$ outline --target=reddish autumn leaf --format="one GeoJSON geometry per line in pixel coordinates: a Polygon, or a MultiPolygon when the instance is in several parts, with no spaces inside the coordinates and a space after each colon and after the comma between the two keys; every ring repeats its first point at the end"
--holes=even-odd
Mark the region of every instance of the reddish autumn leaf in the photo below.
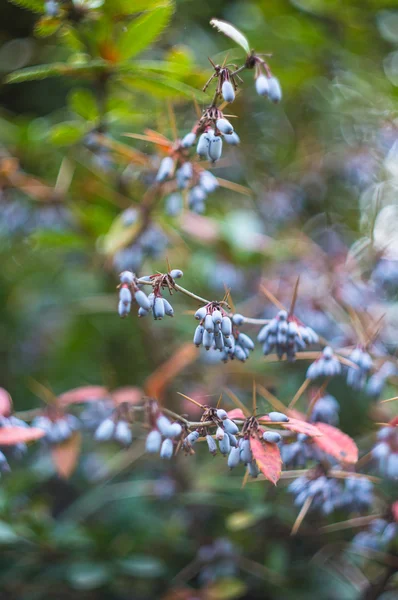
{"type": "Polygon", "coordinates": [[[128,403],[133,404],[137,404],[142,400],[143,396],[143,392],[140,388],[136,387],[128,386],[129,387],[124,387],[114,390],[111,394],[112,399],[115,404],[128,403]]]}
{"type": "Polygon", "coordinates": [[[65,479],[69,478],[75,469],[80,454],[81,444],[81,432],[74,432],[70,438],[61,444],[53,444],[51,447],[51,453],[53,462],[59,475],[65,479]]]}
{"type": "Polygon", "coordinates": [[[3,416],[9,416],[11,412],[12,408],[12,400],[10,395],[9,394],[4,388],[0,388],[0,415],[3,416]]]}
{"type": "MultiPolygon", "coordinates": [[[[280,427],[299,433],[303,433],[309,436],[313,437],[322,435],[318,428],[313,424],[308,423],[305,421],[300,419],[289,417],[289,422],[283,423],[280,424],[280,427]]],[[[270,419],[267,414],[259,419],[260,422],[270,422],[270,419]]]]}
{"type": "Polygon", "coordinates": [[[389,423],[389,425],[393,427],[398,426],[398,416],[396,417],[394,417],[389,423]]]}
{"type": "Polygon", "coordinates": [[[256,436],[254,437],[250,437],[250,446],[254,457],[260,470],[266,478],[272,482],[275,486],[280,477],[282,466],[282,461],[279,448],[277,444],[273,444],[262,441],[256,436]]]}
{"type": "Polygon", "coordinates": [[[25,443],[37,440],[43,437],[45,434],[44,430],[38,428],[30,427],[11,426],[7,427],[8,426],[0,428],[0,446],[3,445],[10,446],[15,445],[19,443],[25,443]]]}
{"type": "Polygon", "coordinates": [[[59,397],[60,402],[67,405],[72,404],[98,400],[110,395],[106,387],[93,385],[91,386],[84,386],[73,389],[63,393],[59,397]]]}
{"type": "Polygon", "coordinates": [[[302,420],[289,417],[289,422],[283,423],[284,428],[298,433],[302,433],[312,437],[322,436],[322,432],[319,431],[318,424],[311,424],[306,422],[302,420]]]}
{"type": "Polygon", "coordinates": [[[397,501],[393,503],[391,509],[394,520],[398,523],[398,501],[397,501]]]}
{"type": "Polygon", "coordinates": [[[340,430],[328,424],[317,422],[315,425],[323,435],[320,437],[314,437],[313,442],[322,450],[342,462],[351,463],[356,463],[358,460],[358,449],[352,438],[351,438],[340,430]]]}
{"type": "Polygon", "coordinates": [[[240,408],[236,408],[227,412],[228,418],[231,419],[240,419],[244,420],[247,418],[246,417],[243,412],[240,408]]]}

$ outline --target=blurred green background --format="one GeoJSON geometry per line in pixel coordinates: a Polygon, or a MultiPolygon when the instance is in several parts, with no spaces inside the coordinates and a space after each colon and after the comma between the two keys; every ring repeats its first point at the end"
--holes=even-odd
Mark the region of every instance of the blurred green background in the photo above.
{"type": "MultiPolygon", "coordinates": [[[[0,275],[0,382],[11,394],[16,412],[40,407],[35,381],[58,393],[87,384],[143,387],[148,377],[193,336],[196,304],[183,297],[174,297],[175,319],[159,322],[118,318],[116,287],[125,256],[114,257],[109,249],[119,238],[121,212],[140,203],[148,183],[141,171],[118,152],[91,149],[86,137],[92,129],[148,155],[157,155],[150,143],[125,138],[122,134],[152,128],[172,138],[170,115],[174,110],[179,135],[187,133],[196,117],[192,88],[199,91],[212,72],[207,58],[242,63],[243,51],[208,25],[212,16],[229,21],[242,30],[258,52],[272,53],[269,64],[283,87],[284,101],[276,107],[255,94],[252,72],[244,72],[242,90],[231,108],[241,140],[240,148],[229,148],[214,174],[245,187],[249,194],[221,188],[209,199],[205,216],[194,222],[188,214],[176,219],[166,216],[161,202],[151,216],[169,240],[155,256],[144,256],[138,269],[140,275],[166,270],[166,260],[184,271],[183,286],[207,298],[221,298],[227,285],[238,311],[253,316],[274,315],[273,307],[257,289],[262,279],[286,305],[290,300],[296,276],[302,274],[302,291],[298,305],[303,315],[317,317],[323,335],[339,340],[342,334],[321,317],[324,311],[332,318],[325,296],[332,289],[341,300],[340,280],[346,255],[353,252],[361,276],[370,276],[388,234],[382,221],[374,230],[378,212],[385,206],[396,206],[397,171],[391,149],[397,140],[398,56],[398,6],[396,0],[347,0],[209,1],[177,0],[174,15],[158,40],[133,58],[138,61],[164,61],[164,71],[146,71],[144,63],[106,82],[96,70],[18,83],[6,83],[6,76],[19,69],[56,62],[84,66],[88,56],[111,60],[118,38],[117,2],[76,2],[72,20],[38,24],[43,3],[36,1],[37,13],[3,0],[0,4],[0,275]],[[80,7],[103,17],[84,20],[80,7]],[[11,158],[17,160],[16,175],[9,172],[11,158]],[[371,252],[360,246],[373,236],[371,252]]],[[[57,477],[49,452],[37,445],[0,480],[0,598],[156,599],[290,599],[351,600],[365,598],[363,577],[352,557],[338,557],[353,532],[322,534],[319,521],[310,517],[301,535],[289,537],[297,512],[282,480],[276,489],[262,480],[241,488],[243,472],[228,472],[223,458],[213,459],[201,446],[194,457],[179,456],[169,464],[142,457],[143,432],[136,428],[137,443],[127,453],[115,447],[98,447],[87,434],[75,474],[67,481],[57,477]]],[[[202,355],[180,371],[164,392],[166,406],[195,415],[193,408],[177,395],[178,391],[214,404],[225,385],[232,388],[249,405],[253,378],[287,403],[304,380],[307,364],[266,364],[258,348],[246,365],[219,364],[202,355]]],[[[367,451],[374,428],[369,398],[338,381],[329,387],[341,405],[340,426],[367,451]]],[[[382,341],[387,351],[395,352],[396,290],[384,301],[390,326],[382,341]]],[[[362,565],[370,579],[377,577],[383,566],[377,563],[362,565]]],[[[382,493],[387,497],[393,492],[387,484],[382,493]]],[[[204,107],[203,95],[197,93],[197,102],[204,107]]],[[[384,397],[396,395],[390,387],[384,397]]]]}

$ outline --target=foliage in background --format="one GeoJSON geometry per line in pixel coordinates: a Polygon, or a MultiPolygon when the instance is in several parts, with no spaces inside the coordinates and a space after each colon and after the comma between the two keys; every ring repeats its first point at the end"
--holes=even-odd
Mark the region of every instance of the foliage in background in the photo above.
{"type": "MultiPolygon", "coordinates": [[[[110,407],[127,400],[132,410],[140,404],[144,390],[177,415],[199,422],[203,412],[176,392],[215,407],[222,392],[222,407],[231,410],[235,396],[251,411],[253,379],[257,386],[258,415],[295,403],[302,419],[323,393],[328,413],[320,411],[328,460],[308,452],[308,438],[284,438],[285,473],[277,488],[262,479],[242,484],[243,469],[228,471],[224,457],[213,458],[200,443],[194,457],[181,452],[170,462],[143,456],[146,431],[134,424],[132,446],[121,451],[116,443],[102,444],[76,430],[66,443],[36,443],[21,460],[17,448],[4,450],[13,472],[2,475],[0,495],[0,583],[10,598],[169,598],[219,600],[230,598],[294,598],[349,599],[394,598],[398,552],[394,523],[397,519],[397,480],[385,468],[383,451],[397,457],[396,402],[381,402],[397,395],[396,365],[398,264],[397,247],[397,159],[398,13],[394,4],[381,0],[334,2],[323,0],[216,2],[106,0],[51,2],[18,0],[1,6],[0,173],[0,337],[2,386],[10,392],[17,415],[28,421],[53,405],[55,399],[90,432],[107,418],[110,407]],[[184,270],[184,287],[207,299],[221,300],[230,288],[235,312],[267,321],[278,313],[270,298],[289,308],[298,275],[301,279],[294,313],[347,358],[356,344],[369,349],[375,364],[364,374],[365,388],[343,375],[310,386],[305,372],[320,350],[292,364],[267,358],[256,348],[248,362],[221,364],[217,353],[197,352],[190,343],[197,303],[176,293],[172,299],[176,317],[155,323],[147,319],[120,320],[116,314],[118,273],[126,268],[142,275],[168,271],[168,264],[184,270]],[[173,182],[167,180],[154,200],[149,194],[169,141],[186,135],[216,90],[200,91],[212,73],[209,57],[217,64],[242,62],[247,54],[208,25],[213,16],[233,23],[245,33],[256,51],[273,53],[268,62],[282,84],[284,99],[277,107],[256,94],[252,70],[241,74],[244,83],[231,108],[242,143],[224,150],[222,160],[209,167],[223,184],[208,199],[203,215],[184,207],[176,217],[166,209],[173,182]],[[304,513],[286,490],[286,482],[297,497],[306,487],[304,467],[330,469],[331,415],[360,448],[356,471],[375,483],[369,503],[338,506],[330,515],[327,510],[304,513]],[[83,400],[103,400],[83,406],[66,390],[99,384],[83,400]]],[[[344,475],[327,481],[345,482],[354,467],[331,465],[344,475]]],[[[253,339],[260,328],[247,324],[253,339]]]]}

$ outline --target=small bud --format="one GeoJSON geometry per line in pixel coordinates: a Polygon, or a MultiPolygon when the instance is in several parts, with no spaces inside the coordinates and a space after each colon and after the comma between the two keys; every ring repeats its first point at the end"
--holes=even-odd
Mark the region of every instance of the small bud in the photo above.
{"type": "Polygon", "coordinates": [[[218,427],[216,431],[216,439],[218,440],[222,440],[224,438],[225,434],[224,429],[222,427],[218,427]]]}
{"type": "Polygon", "coordinates": [[[275,432],[267,431],[268,432],[264,432],[263,437],[264,441],[268,442],[269,443],[273,443],[275,444],[280,442],[281,441],[281,437],[279,433],[275,432]]]}
{"type": "Polygon", "coordinates": [[[214,323],[211,315],[209,314],[207,314],[205,318],[204,325],[205,328],[207,332],[211,333],[214,332],[214,323]]]}
{"type": "Polygon", "coordinates": [[[243,439],[240,444],[240,457],[241,461],[245,464],[247,464],[251,462],[253,458],[250,446],[250,441],[247,439],[243,439]]]}
{"type": "Polygon", "coordinates": [[[183,271],[179,269],[172,269],[169,274],[174,279],[179,279],[183,277],[183,271]]]}
{"type": "Polygon", "coordinates": [[[195,319],[200,320],[204,319],[206,317],[207,311],[206,307],[200,307],[195,313],[195,319]]]}
{"type": "Polygon", "coordinates": [[[132,443],[132,433],[129,425],[125,420],[120,420],[116,425],[114,435],[115,440],[123,445],[128,446],[132,443]]]}
{"type": "Polygon", "coordinates": [[[282,92],[280,84],[277,78],[275,77],[271,77],[268,81],[269,88],[268,91],[268,95],[271,101],[275,103],[279,103],[281,101],[282,97],[282,92]]]}
{"type": "Polygon", "coordinates": [[[230,81],[224,81],[222,85],[222,95],[225,102],[231,103],[234,101],[235,97],[235,93],[234,88],[230,81]]]}
{"type": "Polygon", "coordinates": [[[205,330],[203,336],[203,346],[208,350],[213,346],[214,342],[214,334],[205,330]]]}
{"type": "Polygon", "coordinates": [[[221,157],[222,151],[222,140],[220,136],[213,136],[211,140],[210,141],[208,155],[209,153],[209,157],[212,162],[216,162],[221,157]]]}
{"type": "Polygon", "coordinates": [[[198,325],[195,331],[193,339],[193,343],[198,347],[202,344],[204,331],[205,331],[203,326],[202,325],[198,325]]]}
{"type": "Polygon", "coordinates": [[[208,446],[209,452],[214,455],[217,453],[217,448],[215,440],[213,439],[211,435],[206,435],[206,439],[208,446]]]}
{"type": "Polygon", "coordinates": [[[168,435],[165,437],[169,437],[172,438],[177,437],[181,434],[182,430],[182,429],[181,425],[177,422],[173,422],[169,428],[168,435]]]}
{"type": "Polygon", "coordinates": [[[191,445],[191,446],[199,439],[200,435],[198,431],[193,431],[186,437],[184,441],[191,445]]]}
{"type": "Polygon", "coordinates": [[[257,78],[255,82],[255,85],[257,93],[261,96],[268,96],[269,90],[269,81],[267,77],[265,75],[261,74],[257,78]]]}
{"type": "Polygon", "coordinates": [[[205,170],[200,173],[199,179],[200,187],[207,193],[211,193],[215,191],[219,185],[217,178],[210,172],[205,170]]]}
{"type": "Polygon", "coordinates": [[[289,420],[289,418],[285,415],[284,414],[279,412],[273,411],[274,412],[270,412],[268,416],[272,422],[288,422],[289,420]]]}
{"type": "Polygon", "coordinates": [[[180,214],[183,208],[183,199],[180,193],[176,192],[166,197],[165,204],[165,208],[166,214],[172,217],[180,214]]]}
{"type": "Polygon", "coordinates": [[[148,435],[146,439],[145,448],[146,452],[151,453],[158,453],[160,449],[161,445],[162,439],[160,432],[156,430],[152,430],[148,435]]]}
{"type": "Polygon", "coordinates": [[[216,309],[216,310],[213,311],[212,315],[212,319],[215,325],[216,324],[221,324],[222,320],[222,315],[220,311],[216,309]]]}
{"type": "Polygon", "coordinates": [[[194,143],[196,138],[196,134],[193,132],[188,132],[184,137],[181,142],[181,146],[184,148],[188,148],[191,147],[194,143]]]}
{"type": "Polygon", "coordinates": [[[130,304],[124,304],[123,302],[119,302],[118,305],[118,312],[119,316],[123,318],[127,316],[129,314],[130,310],[130,304]]]}
{"type": "Polygon", "coordinates": [[[239,431],[238,427],[231,419],[227,418],[225,419],[224,420],[224,427],[225,431],[234,435],[239,431]]]}
{"type": "Polygon", "coordinates": [[[113,436],[115,425],[114,421],[108,418],[103,420],[97,428],[94,435],[96,441],[106,441],[110,440],[113,436]]]}
{"type": "Polygon", "coordinates": [[[200,158],[207,159],[209,158],[209,150],[210,138],[207,132],[206,132],[202,134],[201,135],[198,142],[196,151],[200,158]]]}
{"type": "Polygon", "coordinates": [[[171,424],[169,420],[165,415],[161,414],[162,415],[159,415],[156,421],[156,424],[159,430],[164,436],[168,436],[170,430],[171,424]]]}
{"type": "Polygon", "coordinates": [[[174,316],[174,312],[173,308],[169,302],[164,298],[163,297],[163,301],[165,313],[166,315],[172,317],[174,316]]]}
{"type": "Polygon", "coordinates": [[[225,435],[222,440],[219,441],[219,449],[221,453],[225,456],[225,455],[229,454],[231,447],[230,440],[228,435],[225,435]]]}
{"type": "Polygon", "coordinates": [[[167,438],[163,442],[161,446],[160,453],[161,458],[164,459],[170,459],[173,455],[173,443],[171,439],[167,438]]]}
{"type": "Polygon", "coordinates": [[[156,181],[158,182],[162,182],[166,180],[171,174],[173,170],[174,166],[174,162],[172,158],[170,157],[166,157],[162,159],[158,172],[156,176],[156,181]]]}
{"type": "Polygon", "coordinates": [[[148,311],[151,309],[151,305],[150,301],[146,295],[142,290],[137,290],[134,295],[136,301],[139,306],[140,307],[146,311],[148,311]]]}
{"type": "Polygon", "coordinates": [[[219,131],[224,134],[230,135],[234,133],[234,129],[232,125],[228,120],[224,118],[221,118],[216,120],[216,126],[219,131]]]}
{"type": "Polygon", "coordinates": [[[240,139],[237,133],[235,132],[231,133],[233,134],[224,134],[224,138],[227,143],[231,145],[235,146],[240,144],[240,139]]]}
{"type": "Polygon", "coordinates": [[[237,313],[233,315],[232,320],[233,324],[237,326],[239,326],[243,323],[245,319],[243,315],[237,313]]]}
{"type": "Polygon", "coordinates": [[[239,465],[240,459],[240,448],[238,447],[232,447],[229,454],[227,463],[229,468],[231,469],[239,465]]]}
{"type": "Polygon", "coordinates": [[[162,320],[165,315],[165,309],[162,297],[155,297],[154,303],[153,306],[153,315],[155,320],[162,320]]]}
{"type": "Polygon", "coordinates": [[[223,409],[217,409],[217,411],[216,413],[218,418],[222,420],[224,420],[228,418],[227,412],[223,409]]]}
{"type": "Polygon", "coordinates": [[[122,271],[124,272],[120,273],[120,282],[126,284],[132,284],[134,281],[134,275],[132,272],[128,271],[122,271]]]}

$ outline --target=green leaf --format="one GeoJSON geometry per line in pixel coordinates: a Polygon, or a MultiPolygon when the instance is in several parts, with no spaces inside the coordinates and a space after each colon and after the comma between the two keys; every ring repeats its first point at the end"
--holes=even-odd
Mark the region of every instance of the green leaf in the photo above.
{"type": "Polygon", "coordinates": [[[75,233],[66,231],[62,231],[39,229],[34,232],[30,237],[31,242],[32,240],[39,248],[51,250],[64,250],[65,252],[69,252],[73,250],[85,250],[85,241],[82,237],[75,233]]]}
{"type": "Polygon", "coordinates": [[[165,0],[105,0],[103,7],[104,12],[111,15],[129,15],[149,10],[165,4],[165,0]]]}
{"type": "Polygon", "coordinates": [[[44,0],[10,0],[10,2],[16,5],[29,10],[36,13],[44,13],[44,0]]]}
{"type": "Polygon", "coordinates": [[[87,590],[99,588],[109,580],[110,576],[107,566],[99,563],[77,563],[70,566],[68,572],[67,576],[70,583],[75,589],[83,590],[87,590]]]}
{"type": "Polygon", "coordinates": [[[117,47],[121,58],[126,59],[133,57],[155,41],[167,25],[174,11],[174,2],[170,1],[166,1],[161,5],[150,11],[145,13],[131,22],[120,36],[117,47]]]}
{"type": "Polygon", "coordinates": [[[154,93],[160,97],[174,97],[185,96],[191,98],[189,99],[196,98],[199,102],[204,102],[208,101],[208,97],[205,93],[182,82],[156,73],[146,73],[139,76],[123,76],[122,81],[128,85],[146,92],[154,93]]]}
{"type": "Polygon", "coordinates": [[[106,61],[100,59],[77,64],[59,63],[55,63],[24,68],[13,72],[9,74],[5,77],[5,83],[17,83],[36,80],[42,80],[50,77],[66,75],[90,75],[97,71],[104,71],[108,66],[106,61]]]}
{"type": "Polygon", "coordinates": [[[142,555],[138,555],[138,554],[122,560],[119,563],[120,569],[124,572],[135,577],[148,578],[155,578],[163,575],[165,571],[165,566],[163,562],[157,558],[152,556],[142,555]]]}
{"type": "Polygon", "coordinates": [[[65,44],[69,48],[77,52],[84,52],[86,49],[83,42],[82,42],[74,28],[64,23],[62,28],[59,33],[61,42],[65,44]]]}
{"type": "Polygon", "coordinates": [[[50,138],[53,143],[60,146],[65,145],[70,145],[75,143],[84,136],[87,130],[86,124],[77,122],[66,122],[55,125],[50,131],[50,138]]]}
{"type": "Polygon", "coordinates": [[[95,121],[98,117],[98,108],[96,100],[93,94],[90,90],[86,89],[76,89],[70,93],[68,98],[70,106],[74,112],[83,118],[89,121],[95,121]]]}
{"type": "Polygon", "coordinates": [[[223,33],[244,49],[247,54],[250,54],[250,50],[249,43],[245,36],[237,29],[229,23],[215,19],[212,19],[209,23],[219,31],[223,33]]]}
{"type": "Polygon", "coordinates": [[[12,543],[18,540],[18,537],[10,525],[3,521],[0,521],[0,544],[7,544],[12,543]]]}
{"type": "Polygon", "coordinates": [[[59,18],[55,17],[44,16],[37,21],[35,25],[34,32],[37,37],[48,37],[52,35],[57,32],[62,24],[62,22],[59,18]]]}

